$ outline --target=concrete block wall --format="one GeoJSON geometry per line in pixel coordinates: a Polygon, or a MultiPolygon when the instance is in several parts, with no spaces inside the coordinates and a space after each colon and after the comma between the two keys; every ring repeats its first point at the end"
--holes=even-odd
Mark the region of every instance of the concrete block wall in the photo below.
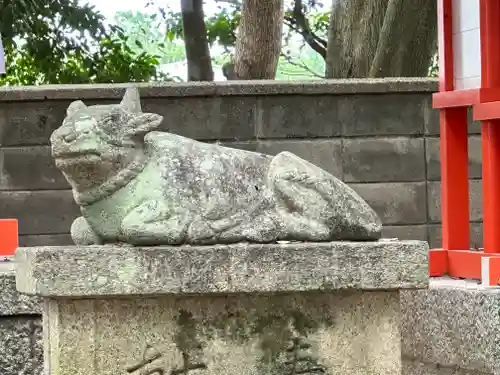
{"type": "MultiPolygon", "coordinates": [[[[431,95],[437,88],[435,80],[419,79],[402,80],[291,82],[246,82],[141,86],[143,110],[159,113],[165,117],[161,129],[207,142],[219,142],[227,146],[274,154],[286,149],[323,167],[348,183],[376,209],[385,224],[385,237],[428,240],[433,247],[440,244],[439,178],[439,130],[438,113],[431,108],[431,95]]],[[[21,246],[71,243],[68,234],[71,221],[79,214],[67,184],[51,160],[48,140],[51,132],[61,124],[67,107],[72,100],[81,99],[90,104],[118,102],[124,91],[124,85],[80,86],[82,85],[3,89],[0,94],[0,217],[20,219],[21,246]]],[[[477,125],[471,124],[471,185],[473,245],[478,247],[481,242],[480,146],[477,125]]]]}

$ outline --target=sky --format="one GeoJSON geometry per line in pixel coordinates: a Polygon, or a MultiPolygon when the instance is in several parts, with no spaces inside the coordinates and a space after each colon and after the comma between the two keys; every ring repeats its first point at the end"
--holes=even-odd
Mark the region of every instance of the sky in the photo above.
{"type": "MultiPolygon", "coordinates": [[[[80,0],[81,3],[87,3],[91,5],[95,5],[96,7],[106,18],[111,19],[117,11],[137,10],[145,11],[149,10],[146,7],[147,0],[80,0]]],[[[180,0],[165,0],[156,2],[164,6],[166,3],[170,9],[175,12],[180,11],[180,0]]],[[[215,12],[217,9],[216,1],[212,0],[206,0],[204,4],[204,11],[208,14],[215,12]]],[[[153,11],[154,7],[148,7],[153,11]]]]}

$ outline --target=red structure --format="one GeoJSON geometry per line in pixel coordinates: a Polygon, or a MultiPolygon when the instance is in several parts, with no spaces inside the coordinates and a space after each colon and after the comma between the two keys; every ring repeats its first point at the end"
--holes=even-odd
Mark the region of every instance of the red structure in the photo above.
{"type": "Polygon", "coordinates": [[[441,181],[442,217],[442,249],[431,250],[429,254],[430,276],[448,275],[456,277],[482,280],[484,285],[495,286],[500,284],[500,18],[500,0],[438,0],[439,73],[439,92],[433,95],[433,107],[440,109],[441,181]],[[482,154],[484,249],[471,250],[469,234],[469,207],[467,129],[467,108],[472,106],[474,119],[482,121],[482,154]]]}
{"type": "Polygon", "coordinates": [[[18,246],[18,221],[14,219],[0,219],[0,256],[13,256],[18,246]]]}

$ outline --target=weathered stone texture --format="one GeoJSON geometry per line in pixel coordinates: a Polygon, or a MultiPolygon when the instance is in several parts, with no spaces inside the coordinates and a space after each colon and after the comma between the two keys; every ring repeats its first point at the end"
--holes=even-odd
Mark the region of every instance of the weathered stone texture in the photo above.
{"type": "Polygon", "coordinates": [[[177,374],[197,369],[208,375],[262,375],[305,374],[312,373],[356,375],[401,375],[401,328],[400,290],[426,288],[428,284],[428,247],[425,242],[409,241],[344,242],[331,243],[241,244],[207,246],[153,247],[107,246],[20,248],[16,253],[17,289],[23,292],[43,297],[45,365],[48,373],[62,375],[113,375],[123,372],[142,374],[164,373],[177,374]]]}
{"type": "Polygon", "coordinates": [[[259,295],[241,294],[229,296],[201,296],[180,298],[170,297],[127,299],[50,300],[47,304],[46,337],[47,368],[57,375],[113,375],[123,373],[128,369],[134,374],[158,373],[173,374],[187,373],[188,368],[199,369],[199,374],[214,375],[276,375],[310,373],[357,375],[401,375],[399,298],[397,292],[371,292],[353,291],[346,293],[316,293],[259,295]]]}
{"type": "MultiPolygon", "coordinates": [[[[477,222],[482,220],[482,180],[469,180],[469,203],[470,221],[477,222]]],[[[428,182],[428,188],[429,220],[433,223],[437,223],[441,222],[441,202],[440,198],[441,190],[441,186],[440,182],[428,182]]]]}
{"type": "Polygon", "coordinates": [[[420,363],[436,364],[444,367],[461,369],[462,373],[478,371],[483,373],[496,375],[500,373],[500,321],[498,317],[500,313],[500,292],[492,290],[479,290],[473,282],[466,282],[458,280],[438,280],[431,282],[430,290],[408,291],[403,291],[401,295],[401,304],[402,314],[405,318],[402,322],[402,352],[404,357],[420,363]]]}
{"type": "MultiPolygon", "coordinates": [[[[439,115],[439,111],[432,109],[431,103],[430,106],[431,110],[429,112],[428,121],[426,121],[425,134],[431,136],[438,136],[440,133],[439,115]]],[[[481,125],[480,121],[473,121],[473,116],[472,109],[473,108],[469,107],[468,114],[468,133],[471,135],[479,135],[481,132],[481,125]]],[[[430,104],[430,97],[429,102],[430,104]]]]}
{"type": "Polygon", "coordinates": [[[327,243],[247,244],[222,245],[206,247],[158,247],[146,248],[122,246],[56,247],[19,248],[15,257],[20,264],[17,269],[17,288],[24,293],[48,296],[116,296],[127,294],[154,295],[160,293],[200,293],[273,292],[358,289],[393,289],[411,287],[426,287],[428,281],[427,272],[427,243],[417,241],[389,242],[335,242],[327,243]]]}
{"type": "Polygon", "coordinates": [[[338,137],[337,139],[319,140],[288,140],[276,141],[262,140],[257,143],[256,151],[267,154],[275,155],[283,151],[287,151],[293,153],[298,156],[325,170],[338,178],[343,179],[343,169],[342,162],[343,158],[342,151],[342,140],[338,137]]]}
{"type": "Polygon", "coordinates": [[[10,262],[0,261],[0,317],[20,315],[27,315],[41,313],[39,300],[34,297],[29,297],[18,292],[16,288],[15,273],[14,263],[10,262]]]}
{"type": "Polygon", "coordinates": [[[382,228],[382,237],[388,239],[397,238],[401,240],[411,240],[428,241],[428,229],[427,225],[401,225],[395,226],[387,225],[382,228]]]}
{"type": "Polygon", "coordinates": [[[40,302],[38,298],[21,295],[16,289],[14,263],[0,261],[0,375],[42,375],[43,365],[42,335],[40,302]]]}
{"type": "Polygon", "coordinates": [[[65,234],[61,234],[41,235],[23,235],[19,236],[19,246],[22,247],[50,246],[67,245],[72,245],[74,244],[69,233],[65,234]]]}
{"type": "Polygon", "coordinates": [[[341,115],[343,127],[342,136],[367,136],[408,135],[419,135],[423,134],[426,117],[429,112],[429,103],[426,95],[418,94],[398,94],[376,95],[369,96],[363,95],[359,95],[347,96],[343,102],[341,115]]]}
{"type": "Polygon", "coordinates": [[[42,326],[40,316],[0,316],[0,371],[2,375],[43,375],[43,369],[42,326]]]}
{"type": "Polygon", "coordinates": [[[29,146],[25,147],[5,147],[0,150],[0,159],[3,163],[0,169],[0,190],[10,191],[21,190],[50,190],[69,189],[69,185],[55,166],[50,153],[50,148],[47,146],[29,146]]]}
{"type": "MultiPolygon", "coordinates": [[[[470,244],[471,248],[477,249],[482,247],[483,241],[483,227],[482,223],[474,223],[473,221],[470,225],[470,244]]],[[[427,226],[428,230],[428,241],[431,248],[441,247],[442,241],[442,229],[440,224],[430,224],[427,226]]]]}
{"type": "Polygon", "coordinates": [[[20,191],[0,192],[0,200],[1,216],[4,218],[16,218],[19,222],[19,232],[21,235],[26,234],[36,235],[41,234],[59,234],[68,233],[72,221],[78,216],[79,212],[78,206],[75,203],[71,191],[67,190],[55,191],[20,191]]]}
{"type": "Polygon", "coordinates": [[[379,216],[385,225],[404,224],[425,224],[427,220],[425,204],[426,204],[426,188],[425,183],[419,182],[414,183],[392,183],[350,184],[351,187],[363,197],[379,216]]]}
{"type": "Polygon", "coordinates": [[[402,367],[402,375],[497,375],[490,372],[484,372],[480,371],[463,369],[452,366],[448,367],[432,363],[432,364],[422,362],[410,359],[403,358],[402,367]]]}
{"type": "Polygon", "coordinates": [[[315,96],[310,98],[313,100],[304,100],[304,98],[299,96],[286,96],[259,98],[258,107],[258,114],[259,119],[255,135],[259,138],[296,138],[332,137],[341,135],[344,109],[344,104],[342,96],[333,96],[315,96]]]}
{"type": "Polygon", "coordinates": [[[360,138],[344,140],[342,153],[343,159],[344,181],[348,183],[359,182],[406,182],[421,181],[425,180],[425,161],[424,157],[425,151],[423,139],[403,137],[389,138],[378,138],[366,139],[360,138]]]}
{"type": "MultiPolygon", "coordinates": [[[[427,179],[431,181],[440,180],[441,174],[439,137],[429,137],[425,139],[425,144],[427,168],[427,179]]],[[[481,144],[481,137],[476,135],[470,135],[468,142],[469,159],[468,170],[469,178],[474,179],[478,179],[482,177],[481,144]]]]}

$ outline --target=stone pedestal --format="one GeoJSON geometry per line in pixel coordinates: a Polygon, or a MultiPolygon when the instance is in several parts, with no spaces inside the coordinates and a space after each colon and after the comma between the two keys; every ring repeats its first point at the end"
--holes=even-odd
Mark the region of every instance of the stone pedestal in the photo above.
{"type": "Polygon", "coordinates": [[[431,279],[428,290],[408,290],[401,293],[402,327],[403,374],[408,375],[500,375],[500,290],[496,288],[483,288],[477,281],[467,280],[459,280],[444,277],[431,279]]]}
{"type": "Polygon", "coordinates": [[[199,374],[212,375],[373,374],[386,375],[401,374],[400,289],[427,288],[427,243],[408,240],[404,242],[366,242],[300,243],[259,245],[241,244],[207,247],[165,247],[143,248],[111,246],[22,248],[17,251],[17,287],[20,292],[43,297],[45,367],[49,375],[150,375],[199,374]]]}

